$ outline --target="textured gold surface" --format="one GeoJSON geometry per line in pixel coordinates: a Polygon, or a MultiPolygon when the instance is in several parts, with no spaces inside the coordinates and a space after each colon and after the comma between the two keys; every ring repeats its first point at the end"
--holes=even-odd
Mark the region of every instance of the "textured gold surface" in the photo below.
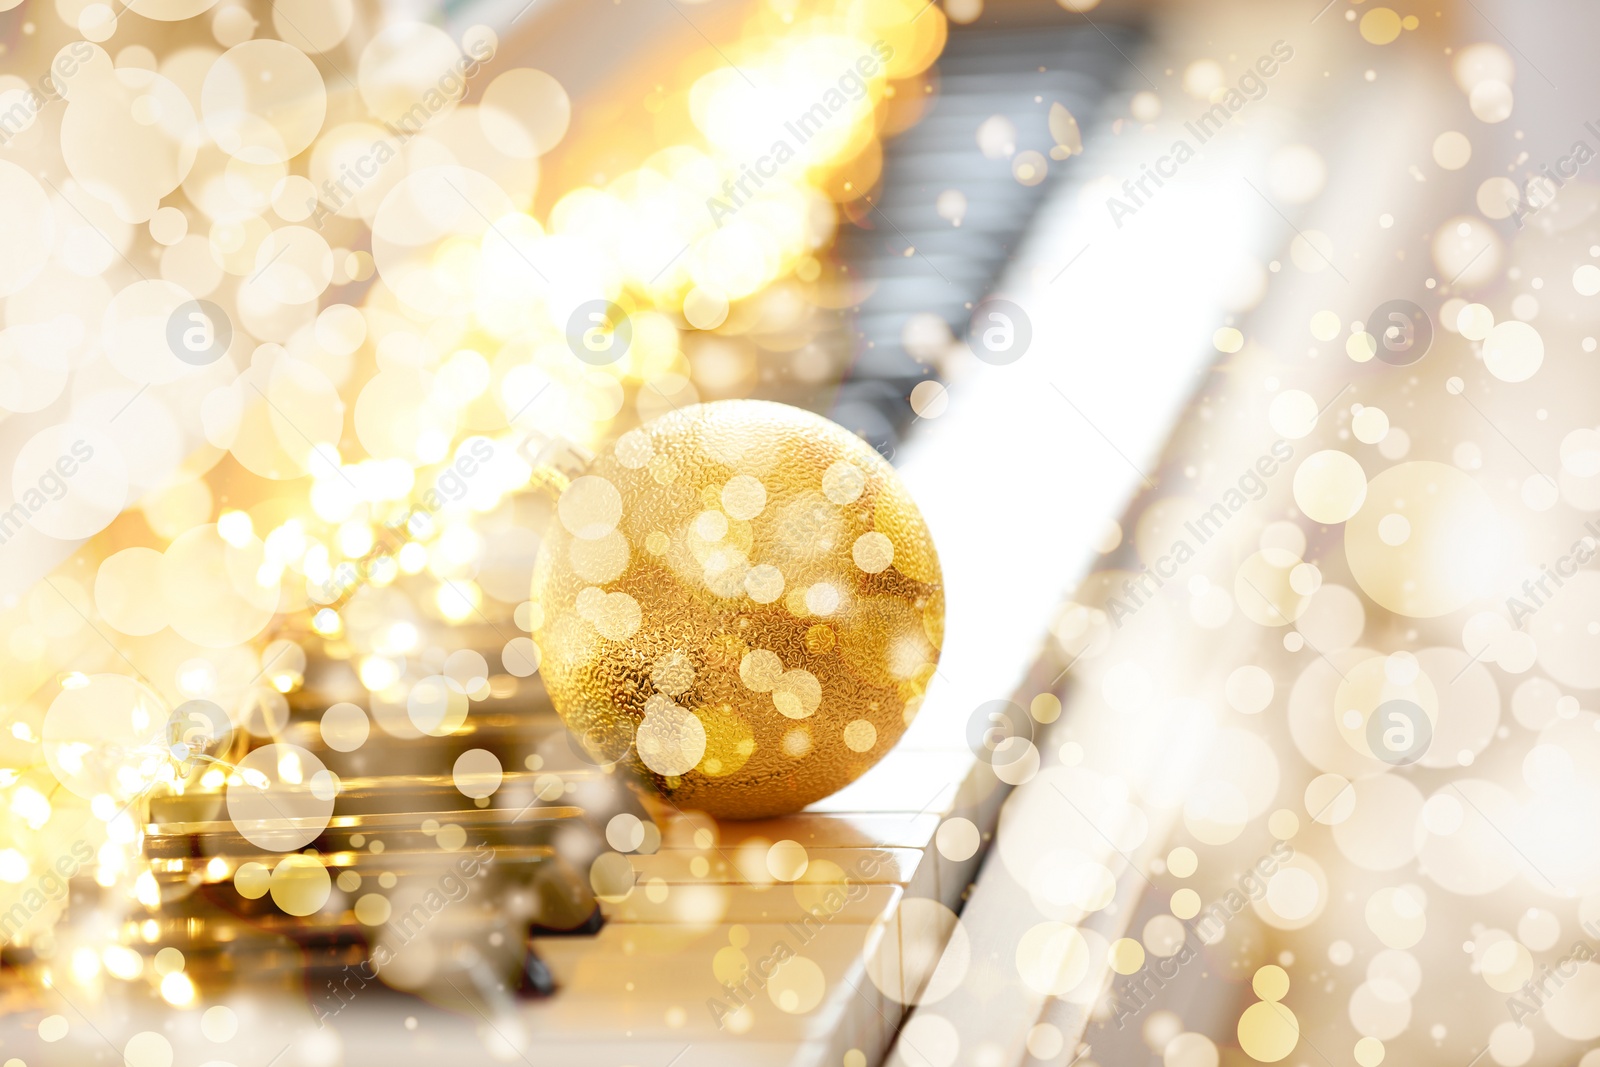
{"type": "Polygon", "coordinates": [[[637,770],[673,803],[724,817],[755,818],[796,810],[852,782],[888,751],[914,716],[936,664],[944,619],[939,562],[925,524],[891,467],[866,444],[829,420],[782,404],[737,400],[687,407],[626,434],[561,495],[533,580],[534,632],[550,697],[570,728],[601,758],[627,755],[637,770]]]}

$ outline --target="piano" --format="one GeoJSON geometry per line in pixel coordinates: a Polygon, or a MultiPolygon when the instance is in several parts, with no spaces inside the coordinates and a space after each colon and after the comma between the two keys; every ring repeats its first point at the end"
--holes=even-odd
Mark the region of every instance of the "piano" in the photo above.
{"type": "MultiPolygon", "coordinates": [[[[1267,347],[1304,347],[1305,286],[1256,310],[1249,263],[1214,263],[1219,245],[1278,268],[1302,230],[1269,195],[1238,182],[1254,142],[1219,137],[1188,186],[1169,190],[1125,230],[1108,221],[1101,172],[1135,172],[1144,147],[1128,143],[1137,95],[1154,92],[1173,110],[1196,15],[1114,3],[1079,12],[1002,2],[969,24],[952,24],[919,119],[885,143],[882,185],[869,209],[854,209],[824,267],[864,281],[857,298],[817,312],[820,375],[761,375],[753,394],[824,411],[893,459],[927,518],[946,569],[948,634],[937,678],[911,731],[883,761],[846,789],[789,817],[717,822],[639,791],[565,734],[536,675],[512,671],[505,639],[523,631],[510,603],[488,598],[474,615],[425,633],[422,644],[477,654],[470,715],[423,745],[374,729],[365,745],[342,750],[323,713],[363,695],[344,638],[303,628],[273,634],[301,650],[272,739],[310,754],[339,779],[337,801],[311,839],[327,859],[337,907],[287,916],[260,872],[277,860],[223,817],[218,782],[156,796],[137,808],[154,890],[109,931],[141,957],[141,972],[188,975],[193,996],[172,1006],[105,980],[92,1000],[42,977],[71,954],[7,948],[0,1054],[32,1062],[422,1064],[450,1055],[466,1062],[673,1066],[1128,1062],[1145,1053],[1106,1010],[1111,946],[1130,934],[1155,944],[1179,802],[1216,730],[1206,717],[1118,699],[1118,652],[1141,643],[1202,690],[1238,646],[1173,646],[1160,608],[1120,630],[1107,612],[1148,546],[1171,533],[1150,489],[1180,484],[1203,496],[1273,444],[1211,432],[1216,414],[1252,402],[1263,352],[1236,349],[1218,332],[1255,314],[1267,347]],[[1015,364],[989,364],[966,344],[976,307],[994,298],[1024,309],[1032,340],[1015,364]],[[1053,159],[1043,182],[1020,183],[1008,162],[974,152],[979,125],[995,120],[1025,149],[1053,159]],[[1051,157],[1050,104],[1073,114],[1097,166],[1051,157]],[[499,786],[473,801],[450,770],[476,750],[494,754],[499,786]],[[1071,847],[1058,885],[1038,882],[1025,854],[1071,847]],[[368,960],[386,937],[402,965],[394,983],[375,981],[368,960]],[[422,889],[370,908],[363,891],[402,881],[422,889]],[[1070,881],[1092,868],[1104,884],[1070,881]]],[[[556,72],[582,113],[602,114],[633,56],[654,73],[673,49],[715,48],[736,23],[733,5],[660,3],[616,17],[619,47],[595,63],[552,46],[590,32],[579,4],[492,2],[430,9],[444,26],[497,25],[503,51],[556,72]]],[[[1278,24],[1306,67],[1345,60],[1349,45],[1320,30],[1315,14],[1241,2],[1206,17],[1265,50],[1278,24]]],[[[123,903],[83,878],[74,880],[61,929],[103,933],[123,903]]],[[[1286,78],[1247,121],[1282,124],[1317,89],[1286,78]]],[[[1366,204],[1330,205],[1318,229],[1341,234],[1366,224],[1366,204]]],[[[1319,404],[1340,401],[1343,366],[1311,371],[1319,404]]],[[[232,766],[263,739],[239,736],[210,754],[232,766]]],[[[1382,130],[1399,140],[1411,129],[1397,113],[1382,130]]],[[[1181,968],[1173,987],[1193,992],[1200,980],[1181,968]]],[[[1377,253],[1358,240],[1340,266],[1377,253]]]]}

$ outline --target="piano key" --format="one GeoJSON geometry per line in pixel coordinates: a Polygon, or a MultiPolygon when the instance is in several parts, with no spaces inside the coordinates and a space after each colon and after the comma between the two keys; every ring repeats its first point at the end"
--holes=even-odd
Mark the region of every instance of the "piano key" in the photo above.
{"type": "MultiPolygon", "coordinates": [[[[788,885],[775,878],[766,868],[766,849],[742,850],[723,847],[712,850],[662,849],[651,855],[633,855],[628,857],[640,882],[658,877],[669,884],[725,884],[788,885]],[[705,875],[696,875],[691,871],[698,861],[706,866],[705,875]]],[[[839,867],[846,877],[868,884],[909,884],[923,858],[922,850],[902,848],[815,848],[805,850],[809,863],[830,863],[839,867]]]]}
{"type": "MultiPolygon", "coordinates": [[[[803,811],[792,815],[745,821],[725,821],[715,825],[712,838],[725,849],[758,837],[770,842],[793,840],[807,848],[926,848],[931,842],[941,817],[935,813],[826,813],[803,811]]],[[[661,829],[663,843],[679,842],[686,847],[693,847],[695,832],[708,826],[709,820],[663,809],[658,803],[647,800],[661,829]]]]}
{"type": "MultiPolygon", "coordinates": [[[[709,925],[714,922],[737,923],[783,923],[800,921],[816,913],[800,901],[788,884],[759,889],[740,885],[706,883],[672,885],[666,894],[654,895],[642,884],[620,902],[602,901],[601,906],[608,922],[621,923],[709,925]]],[[[847,894],[841,893],[842,903],[828,921],[860,925],[882,920],[906,893],[901,885],[872,884],[847,894]]],[[[819,894],[828,887],[818,885],[819,894]]]]}
{"type": "Polygon", "coordinates": [[[802,1042],[824,1038],[842,1026],[849,1026],[851,1041],[882,1040],[886,1018],[896,1018],[899,1010],[867,977],[864,959],[869,926],[834,922],[804,933],[784,924],[717,925],[707,928],[618,924],[606,927],[594,940],[581,945],[568,941],[535,940],[535,945],[556,976],[563,992],[549,1003],[527,1007],[520,1017],[542,1040],[617,1031],[644,1041],[678,1038],[698,1046],[739,1040],[741,1021],[726,1018],[738,1002],[748,1004],[752,1034],[763,1040],[802,1042]],[[813,963],[823,982],[820,1001],[810,1011],[795,1015],[780,1009],[773,999],[785,986],[752,978],[746,994],[732,994],[718,982],[711,964],[718,951],[732,947],[731,937],[748,938],[743,955],[757,972],[763,962],[795,954],[813,963]]]}

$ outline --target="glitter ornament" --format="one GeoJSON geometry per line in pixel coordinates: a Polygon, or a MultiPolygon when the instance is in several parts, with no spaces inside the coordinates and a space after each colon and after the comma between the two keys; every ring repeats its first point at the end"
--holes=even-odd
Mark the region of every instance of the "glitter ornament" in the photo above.
{"type": "Polygon", "coordinates": [[[754,818],[792,812],[845,786],[883,757],[914,717],[936,665],[944,626],[940,567],[927,527],[892,468],[860,439],[820,416],[775,403],[738,400],[685,407],[627,433],[563,488],[535,570],[532,594],[545,683],[556,708],[586,752],[601,761],[626,760],[671,803],[723,817],[754,818]]]}

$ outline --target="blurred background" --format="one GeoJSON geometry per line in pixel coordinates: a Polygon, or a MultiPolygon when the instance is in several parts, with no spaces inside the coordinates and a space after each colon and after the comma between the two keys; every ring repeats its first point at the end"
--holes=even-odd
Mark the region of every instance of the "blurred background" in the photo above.
{"type": "Polygon", "coordinates": [[[0,1],[0,473],[0,993],[0,1063],[23,1064],[517,1063],[915,1065],[1600,1064],[1600,714],[1600,524],[1594,298],[1600,294],[1600,97],[1585,49],[1595,12],[1576,2],[997,0],[271,0],[0,1]],[[944,569],[944,653],[906,737],[857,783],[791,817],[723,822],[661,802],[565,731],[544,690],[530,577],[561,478],[638,426],[694,403],[770,399],[826,414],[896,467],[928,523],[944,569]]]}

